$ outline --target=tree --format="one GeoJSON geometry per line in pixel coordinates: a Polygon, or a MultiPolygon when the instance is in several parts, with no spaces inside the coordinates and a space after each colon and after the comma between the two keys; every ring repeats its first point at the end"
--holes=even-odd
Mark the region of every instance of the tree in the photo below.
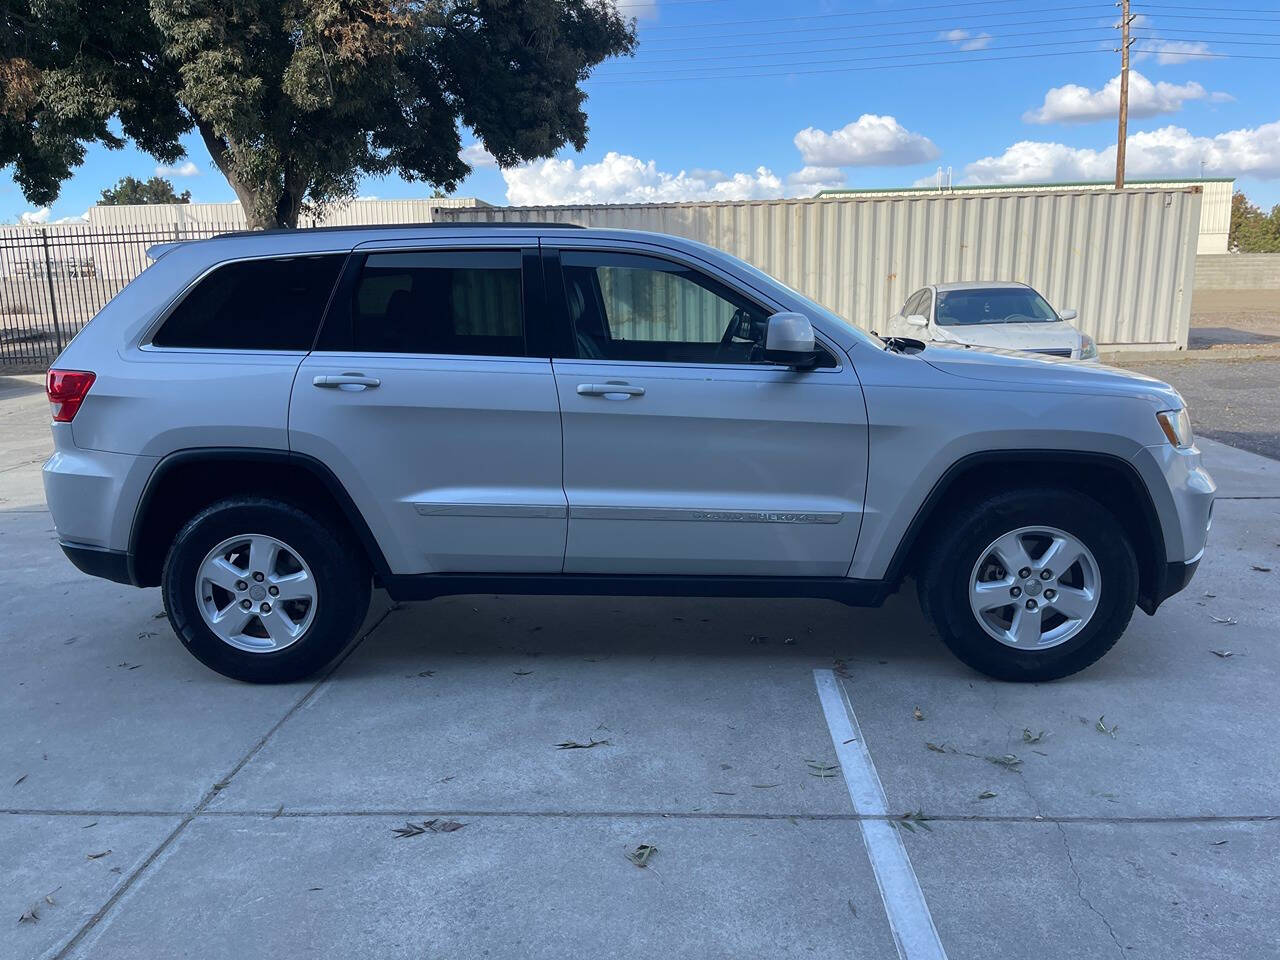
{"type": "Polygon", "coordinates": [[[180,194],[176,194],[172,182],[156,175],[145,182],[127,175],[118,181],[116,186],[102,190],[100,203],[105,205],[189,203],[191,198],[190,190],[185,190],[180,194]]]}
{"type": "Polygon", "coordinates": [[[566,142],[582,150],[588,130],[581,84],[603,59],[634,52],[635,22],[622,17],[612,0],[244,0],[101,0],[93,4],[7,0],[0,10],[0,165],[14,164],[15,179],[29,201],[47,206],[95,141],[117,149],[130,140],[161,163],[174,164],[184,153],[179,137],[195,129],[244,207],[250,227],[296,226],[300,213],[353,197],[360,177],[394,173],[450,193],[471,169],[460,157],[460,125],[471,128],[502,167],[551,155],[566,142]]]}
{"type": "Polygon", "coordinates": [[[1280,204],[1275,205],[1269,214],[1264,214],[1259,207],[1249,201],[1242,192],[1233,193],[1228,248],[1234,252],[1249,253],[1280,253],[1280,204]]]}

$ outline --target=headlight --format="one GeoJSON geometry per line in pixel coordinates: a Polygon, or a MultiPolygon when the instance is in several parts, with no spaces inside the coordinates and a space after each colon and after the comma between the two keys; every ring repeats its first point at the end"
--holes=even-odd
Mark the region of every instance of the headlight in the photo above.
{"type": "Polygon", "coordinates": [[[1098,352],[1095,340],[1090,335],[1082,333],[1079,359],[1084,360],[1097,358],[1098,352]]]}
{"type": "Polygon", "coordinates": [[[1178,449],[1185,449],[1191,446],[1194,438],[1189,414],[1185,407],[1177,410],[1163,411],[1157,413],[1157,418],[1162,429],[1170,443],[1178,449]]]}

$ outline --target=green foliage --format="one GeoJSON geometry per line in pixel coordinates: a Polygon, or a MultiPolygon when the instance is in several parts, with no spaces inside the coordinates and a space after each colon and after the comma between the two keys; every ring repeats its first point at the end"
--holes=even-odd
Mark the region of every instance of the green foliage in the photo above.
{"type": "Polygon", "coordinates": [[[360,177],[394,173],[450,193],[471,169],[459,157],[459,125],[471,127],[502,166],[549,156],[566,143],[582,150],[588,134],[581,84],[600,61],[634,51],[635,27],[607,0],[184,0],[99,0],[93,4],[28,0],[5,0],[0,7],[0,166],[14,165],[15,179],[30,202],[48,205],[94,141],[117,149],[129,140],[164,164],[183,156],[179,136],[195,129],[243,204],[251,226],[296,225],[299,213],[353,196],[360,177]]]}
{"type": "Polygon", "coordinates": [[[172,182],[157,175],[146,181],[127,176],[117,182],[116,186],[102,190],[100,203],[105,205],[190,203],[191,194],[189,190],[185,190],[180,194],[176,194],[172,182]]]}
{"type": "Polygon", "coordinates": [[[1230,250],[1243,253],[1280,253],[1280,204],[1275,205],[1269,214],[1263,213],[1259,207],[1249,201],[1241,191],[1233,194],[1228,246],[1230,250]]]}

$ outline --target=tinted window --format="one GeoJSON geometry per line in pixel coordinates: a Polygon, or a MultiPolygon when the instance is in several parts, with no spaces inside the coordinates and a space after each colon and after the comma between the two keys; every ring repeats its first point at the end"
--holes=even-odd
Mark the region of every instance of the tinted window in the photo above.
{"type": "Polygon", "coordinates": [[[525,352],[522,310],[520,253],[516,251],[416,251],[400,253],[378,253],[367,256],[343,311],[334,310],[331,330],[327,324],[319,349],[421,354],[523,356],[525,352]]]}
{"type": "Polygon", "coordinates": [[[653,362],[734,363],[762,362],[769,311],[714,279],[684,265],[654,257],[614,252],[562,251],[561,259],[565,293],[579,358],[653,362]]]}
{"type": "Polygon", "coordinates": [[[309,350],[344,260],[343,254],[235,262],[216,268],[187,293],[152,339],[155,346],[234,350],[309,350]]]}
{"type": "Polygon", "coordinates": [[[911,296],[903,307],[902,316],[905,317],[919,314],[923,314],[922,307],[927,296],[927,290],[920,290],[911,296]]]}
{"type": "Polygon", "coordinates": [[[1012,287],[1008,288],[971,289],[939,292],[937,306],[937,322],[941,325],[967,325],[991,323],[1056,321],[1058,317],[1044,299],[1031,288],[1012,287]]]}

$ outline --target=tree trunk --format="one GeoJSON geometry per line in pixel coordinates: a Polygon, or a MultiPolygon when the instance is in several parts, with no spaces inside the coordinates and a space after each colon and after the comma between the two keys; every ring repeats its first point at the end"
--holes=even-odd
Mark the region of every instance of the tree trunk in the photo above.
{"type": "Polygon", "coordinates": [[[249,230],[260,230],[297,227],[306,184],[289,184],[274,198],[262,197],[260,189],[242,182],[236,175],[232,167],[227,143],[203,120],[195,118],[196,125],[215,165],[223,175],[235,193],[241,205],[249,230]]]}

